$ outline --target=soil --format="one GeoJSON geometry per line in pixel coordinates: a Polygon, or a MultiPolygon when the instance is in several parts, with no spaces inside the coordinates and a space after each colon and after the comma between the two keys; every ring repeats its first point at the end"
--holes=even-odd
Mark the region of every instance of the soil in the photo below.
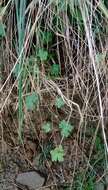
{"type": "Polygon", "coordinates": [[[16,150],[11,148],[8,145],[8,148],[6,152],[4,154],[3,151],[0,155],[0,190],[17,190],[19,189],[15,183],[15,179],[18,173],[23,170],[27,170],[28,169],[28,165],[27,162],[22,159],[19,155],[16,150]]]}

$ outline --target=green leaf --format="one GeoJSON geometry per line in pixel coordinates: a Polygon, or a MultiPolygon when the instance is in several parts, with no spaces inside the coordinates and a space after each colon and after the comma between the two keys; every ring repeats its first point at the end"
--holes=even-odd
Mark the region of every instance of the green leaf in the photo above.
{"type": "Polygon", "coordinates": [[[39,49],[37,56],[39,57],[41,61],[46,61],[48,58],[48,51],[47,51],[43,49],[39,49]]]}
{"type": "Polygon", "coordinates": [[[25,101],[27,110],[34,110],[36,106],[39,102],[39,97],[37,93],[35,92],[32,93],[32,94],[26,97],[25,101]]]}
{"type": "Polygon", "coordinates": [[[59,127],[61,130],[61,135],[64,137],[68,137],[71,133],[74,127],[66,121],[64,120],[62,120],[59,125],[59,127]]]}
{"type": "Polygon", "coordinates": [[[55,102],[55,106],[58,108],[62,108],[64,105],[65,104],[62,98],[61,97],[57,97],[55,102]]]}
{"type": "Polygon", "coordinates": [[[5,25],[4,24],[0,22],[0,37],[5,37],[5,25]]]}
{"type": "Polygon", "coordinates": [[[50,151],[52,161],[56,161],[63,162],[64,160],[64,150],[62,146],[63,145],[60,145],[54,149],[50,151]]]}
{"type": "Polygon", "coordinates": [[[43,44],[48,44],[46,43],[52,42],[53,35],[52,32],[48,31],[44,32],[42,32],[42,40],[43,44]]]}
{"type": "Polygon", "coordinates": [[[54,76],[59,76],[60,72],[60,65],[58,64],[53,64],[51,67],[51,75],[54,76]]]}
{"type": "Polygon", "coordinates": [[[52,129],[51,123],[49,122],[45,123],[42,127],[42,129],[43,129],[45,133],[49,133],[52,129]]]}

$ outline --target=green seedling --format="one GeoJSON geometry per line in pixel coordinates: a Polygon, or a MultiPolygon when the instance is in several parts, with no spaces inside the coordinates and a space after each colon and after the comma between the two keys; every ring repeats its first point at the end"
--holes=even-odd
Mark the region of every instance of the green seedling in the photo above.
{"type": "Polygon", "coordinates": [[[48,133],[52,131],[52,126],[50,122],[45,123],[42,127],[43,131],[46,133],[48,133]]]}
{"type": "Polygon", "coordinates": [[[40,61],[47,61],[48,57],[48,51],[43,49],[39,49],[38,54],[37,52],[37,57],[39,57],[40,61]]]}
{"type": "Polygon", "coordinates": [[[50,72],[52,76],[57,77],[60,75],[60,65],[58,64],[53,64],[51,67],[51,68],[50,72]]]}
{"type": "Polygon", "coordinates": [[[61,97],[57,97],[55,102],[55,106],[58,108],[62,108],[64,105],[65,104],[62,98],[61,97]]]}
{"type": "Polygon", "coordinates": [[[42,32],[41,37],[42,35],[42,42],[43,44],[47,44],[51,42],[52,42],[53,37],[53,33],[50,31],[44,31],[46,32],[42,32]]]}
{"type": "Polygon", "coordinates": [[[68,137],[72,134],[71,133],[74,128],[73,126],[66,121],[64,120],[62,120],[59,124],[59,129],[60,127],[62,137],[68,137]]]}
{"type": "Polygon", "coordinates": [[[30,110],[34,110],[37,105],[39,102],[39,97],[37,93],[36,92],[32,92],[32,94],[27,96],[25,100],[27,110],[30,111],[30,110]]]}
{"type": "Polygon", "coordinates": [[[64,160],[64,150],[62,146],[63,145],[60,145],[54,149],[50,151],[52,161],[56,161],[63,162],[64,160]]]}

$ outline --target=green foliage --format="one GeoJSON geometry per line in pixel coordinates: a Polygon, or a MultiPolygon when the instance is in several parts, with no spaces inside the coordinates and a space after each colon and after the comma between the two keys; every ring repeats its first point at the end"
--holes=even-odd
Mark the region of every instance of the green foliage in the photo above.
{"type": "Polygon", "coordinates": [[[4,24],[0,22],[0,38],[1,38],[5,37],[6,33],[5,35],[5,25],[4,24]]]}
{"type": "Polygon", "coordinates": [[[62,98],[61,97],[57,97],[55,102],[55,106],[58,108],[62,108],[64,105],[65,104],[62,98]]]}
{"type": "Polygon", "coordinates": [[[29,111],[30,110],[34,110],[37,105],[39,102],[39,97],[37,93],[36,92],[32,92],[32,94],[27,96],[25,100],[27,110],[29,111]]]}
{"type": "Polygon", "coordinates": [[[47,61],[48,57],[48,51],[47,51],[43,49],[39,49],[38,53],[37,54],[37,55],[41,61],[47,61]]]}
{"type": "Polygon", "coordinates": [[[53,64],[51,67],[51,71],[50,71],[52,76],[58,77],[60,74],[60,65],[58,64],[53,64]]]}
{"type": "Polygon", "coordinates": [[[46,133],[47,133],[51,132],[52,128],[52,126],[50,122],[45,123],[42,127],[43,131],[46,133]]]}
{"type": "Polygon", "coordinates": [[[64,161],[64,150],[62,146],[63,145],[60,145],[54,149],[50,151],[52,161],[57,161],[61,162],[64,161]]]}
{"type": "Polygon", "coordinates": [[[69,137],[74,127],[66,121],[64,120],[62,120],[59,125],[59,127],[61,131],[61,135],[64,137],[69,137]]]}
{"type": "MultiPolygon", "coordinates": [[[[60,145],[54,149],[50,151],[52,161],[57,161],[61,162],[64,161],[64,150],[62,146],[63,145],[60,145]]],[[[59,129],[60,127],[62,137],[69,137],[69,136],[71,133],[73,129],[73,126],[64,120],[62,120],[59,124],[59,129]]],[[[48,133],[52,131],[52,128],[51,123],[48,122],[42,126],[42,130],[43,129],[45,133],[48,133]]]]}
{"type": "Polygon", "coordinates": [[[50,31],[44,31],[46,32],[42,32],[41,37],[42,42],[43,44],[47,44],[51,42],[52,42],[53,37],[53,33],[50,31]]]}
{"type": "Polygon", "coordinates": [[[94,182],[92,177],[90,178],[89,179],[86,184],[85,187],[86,185],[85,189],[88,190],[94,190],[95,188],[94,182]]]}

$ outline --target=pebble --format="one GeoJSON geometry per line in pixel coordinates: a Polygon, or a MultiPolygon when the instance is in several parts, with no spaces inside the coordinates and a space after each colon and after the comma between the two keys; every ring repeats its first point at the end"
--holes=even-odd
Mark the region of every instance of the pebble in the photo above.
{"type": "Polygon", "coordinates": [[[40,176],[36,171],[32,171],[30,172],[26,172],[18,174],[17,178],[16,179],[16,184],[21,186],[25,186],[30,190],[35,190],[43,186],[44,182],[45,182],[45,178],[40,176]]]}

